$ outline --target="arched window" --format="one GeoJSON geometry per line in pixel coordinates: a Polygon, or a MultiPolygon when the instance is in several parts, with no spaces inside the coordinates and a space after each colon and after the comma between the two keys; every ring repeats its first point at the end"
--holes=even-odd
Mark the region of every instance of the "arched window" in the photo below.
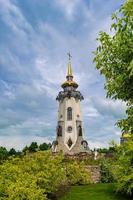
{"type": "Polygon", "coordinates": [[[68,121],[72,120],[72,108],[70,107],[68,107],[67,112],[67,120],[70,120],[68,121]]]}
{"type": "Polygon", "coordinates": [[[86,140],[82,140],[84,141],[81,141],[81,146],[82,144],[83,148],[87,150],[88,146],[88,144],[86,140]]]}
{"type": "Polygon", "coordinates": [[[59,125],[57,129],[57,136],[62,136],[62,126],[59,125]]]}
{"type": "Polygon", "coordinates": [[[78,130],[79,136],[82,136],[82,128],[80,124],[78,127],[78,130]]]}

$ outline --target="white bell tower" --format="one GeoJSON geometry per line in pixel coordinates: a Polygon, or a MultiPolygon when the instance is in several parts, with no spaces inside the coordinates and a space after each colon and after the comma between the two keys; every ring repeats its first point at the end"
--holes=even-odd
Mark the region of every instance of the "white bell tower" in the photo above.
{"type": "Polygon", "coordinates": [[[56,141],[53,142],[52,149],[53,152],[57,152],[62,151],[67,154],[74,154],[79,153],[85,151],[87,151],[88,147],[88,145],[87,141],[83,140],[84,131],[83,130],[83,123],[80,102],[84,99],[80,91],[77,91],[78,85],[77,83],[73,81],[73,77],[71,63],[71,56],[69,52],[68,57],[69,55],[68,72],[66,77],[66,81],[61,85],[64,91],[60,91],[56,99],[59,103],[58,118],[56,136],[56,141]]]}

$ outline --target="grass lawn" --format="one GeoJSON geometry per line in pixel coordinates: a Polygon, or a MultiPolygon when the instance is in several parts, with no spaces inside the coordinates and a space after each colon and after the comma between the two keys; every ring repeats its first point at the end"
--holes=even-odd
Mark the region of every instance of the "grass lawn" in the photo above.
{"type": "Polygon", "coordinates": [[[68,194],[60,199],[61,200],[129,200],[129,199],[131,200],[131,198],[127,199],[126,197],[120,196],[115,194],[114,189],[114,185],[112,184],[92,184],[94,185],[82,186],[73,186],[68,194]]]}

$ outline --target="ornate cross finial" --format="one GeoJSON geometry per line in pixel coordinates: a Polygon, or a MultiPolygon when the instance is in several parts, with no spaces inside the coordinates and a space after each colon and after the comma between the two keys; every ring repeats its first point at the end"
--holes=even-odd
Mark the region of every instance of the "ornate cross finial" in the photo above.
{"type": "Polygon", "coordinates": [[[67,54],[69,58],[69,61],[71,61],[72,56],[71,56],[70,52],[68,53],[67,54]]]}
{"type": "Polygon", "coordinates": [[[67,76],[70,77],[70,76],[73,77],[72,74],[71,60],[72,57],[70,53],[71,52],[67,53],[69,61],[68,64],[68,72],[67,76]]]}

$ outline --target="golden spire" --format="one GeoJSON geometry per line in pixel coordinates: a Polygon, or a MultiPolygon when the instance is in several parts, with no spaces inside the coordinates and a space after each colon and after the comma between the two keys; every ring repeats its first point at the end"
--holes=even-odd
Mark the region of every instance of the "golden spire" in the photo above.
{"type": "Polygon", "coordinates": [[[78,86],[78,84],[77,83],[73,81],[72,69],[71,64],[71,59],[72,57],[70,53],[67,54],[69,58],[68,67],[68,72],[66,78],[67,80],[61,85],[63,88],[73,86],[71,87],[77,88],[78,86]]]}
{"type": "Polygon", "coordinates": [[[67,76],[72,76],[72,69],[70,61],[68,64],[68,71],[67,76]]]}
{"type": "Polygon", "coordinates": [[[72,72],[71,61],[72,56],[71,56],[70,52],[68,53],[69,59],[68,68],[68,72],[67,76],[72,76],[72,72]]]}

